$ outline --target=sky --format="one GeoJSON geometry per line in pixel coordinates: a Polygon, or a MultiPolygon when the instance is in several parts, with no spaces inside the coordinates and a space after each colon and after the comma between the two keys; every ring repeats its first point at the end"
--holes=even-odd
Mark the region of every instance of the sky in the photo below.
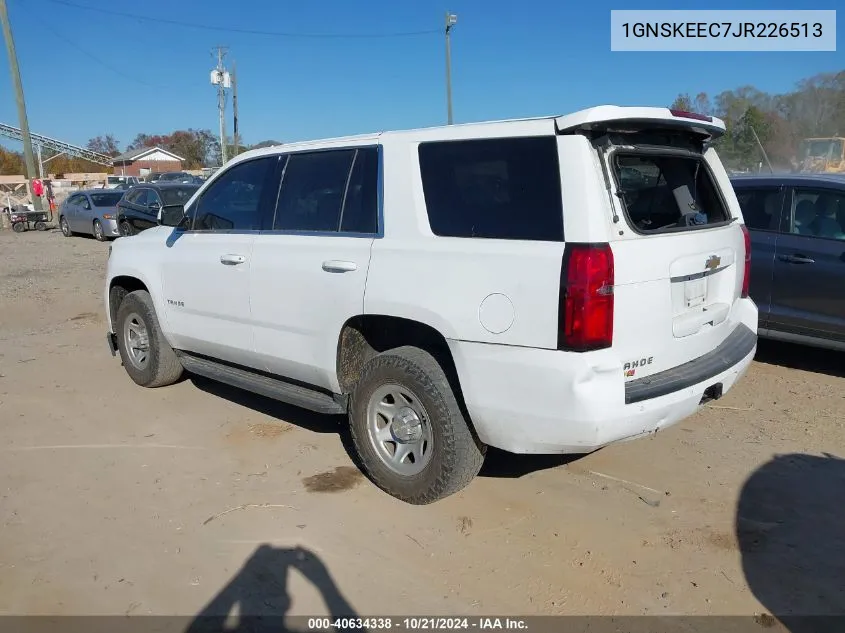
{"type": "MultiPolygon", "coordinates": [[[[667,106],[679,92],[714,94],[748,84],[775,94],[791,90],[797,81],[818,73],[845,70],[845,41],[840,34],[838,52],[734,53],[676,53],[610,52],[610,9],[634,9],[628,2],[544,0],[431,0],[350,2],[346,0],[110,0],[7,0],[20,64],[31,131],[79,145],[98,134],[115,134],[122,149],[139,133],[162,134],[190,127],[218,131],[216,91],[209,79],[215,45],[228,45],[227,65],[237,64],[240,135],[248,145],[269,139],[285,142],[446,123],[444,20],[447,9],[459,17],[451,35],[454,122],[561,114],[598,104],[667,106]],[[82,6],[229,29],[287,32],[298,37],[207,30],[90,11],[82,6]]],[[[636,9],[804,9],[794,1],[766,0],[687,2],[652,0],[636,9]]],[[[0,49],[0,122],[19,125],[6,54],[0,49]]],[[[814,0],[812,9],[835,9],[840,0],[814,0]]],[[[839,10],[837,31],[844,34],[845,11],[839,10]]],[[[227,104],[227,132],[232,133],[231,97],[227,104]]]]}

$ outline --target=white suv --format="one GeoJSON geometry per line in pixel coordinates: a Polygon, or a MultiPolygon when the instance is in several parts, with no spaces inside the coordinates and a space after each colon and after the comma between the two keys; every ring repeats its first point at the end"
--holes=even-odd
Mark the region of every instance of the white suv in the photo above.
{"type": "Polygon", "coordinates": [[[730,389],[750,364],[756,350],[757,308],[748,296],[750,257],[748,234],[726,172],[708,141],[725,131],[721,120],[666,109],[601,106],[566,116],[451,126],[271,147],[240,154],[202,186],[183,209],[161,210],[161,226],[113,243],[105,289],[110,345],[136,384],[152,388],[175,382],[185,370],[319,412],[348,415],[356,451],[371,480],[391,494],[410,503],[426,504],[462,489],[479,472],[487,445],[517,453],[587,453],[607,444],[649,434],[683,419],[730,389]]]}

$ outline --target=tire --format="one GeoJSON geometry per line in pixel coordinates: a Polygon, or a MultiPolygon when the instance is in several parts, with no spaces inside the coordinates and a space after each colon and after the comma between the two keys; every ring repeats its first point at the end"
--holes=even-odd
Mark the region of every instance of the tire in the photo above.
{"type": "Polygon", "coordinates": [[[139,290],[126,295],[118,308],[115,328],[118,348],[124,368],[135,383],[141,386],[151,388],[165,386],[175,383],[181,376],[183,371],[181,363],[173,350],[167,342],[161,330],[150,295],[147,291],[139,290]],[[145,360],[141,361],[143,343],[146,337],[146,351],[145,360]],[[130,334],[130,330],[135,331],[135,338],[130,334]]]}
{"type": "Polygon", "coordinates": [[[66,237],[72,237],[73,233],[70,229],[69,225],[66,219],[66,217],[62,216],[59,223],[62,234],[66,237]]]}
{"type": "Polygon", "coordinates": [[[101,223],[99,220],[94,220],[93,227],[93,234],[96,240],[101,242],[106,241],[106,237],[101,223]]]}
{"type": "Polygon", "coordinates": [[[17,222],[12,225],[12,228],[14,232],[19,233],[25,232],[27,229],[26,223],[24,222],[17,222]]]}
{"type": "Polygon", "coordinates": [[[359,380],[351,395],[349,412],[352,441],[363,468],[374,483],[387,493],[405,502],[416,505],[429,504],[457,492],[469,484],[483,465],[485,448],[476,441],[462,412],[444,371],[432,355],[416,347],[405,346],[384,352],[370,360],[364,367],[359,380]],[[379,439],[373,427],[387,421],[385,416],[379,415],[381,422],[373,422],[375,409],[385,406],[395,412],[412,409],[409,420],[418,417],[397,434],[404,412],[395,416],[379,430],[393,438],[403,437],[403,442],[379,439]],[[395,461],[396,451],[412,435],[422,433],[422,459],[414,458],[414,466],[409,465],[410,457],[395,461]],[[396,403],[396,398],[388,395],[382,401],[382,394],[394,391],[402,392],[405,402],[396,403]],[[394,446],[393,458],[387,457],[391,442],[394,446]],[[398,472],[398,468],[407,468],[408,472],[398,472]]]}
{"type": "Polygon", "coordinates": [[[121,236],[131,236],[135,234],[134,227],[128,221],[124,220],[120,222],[119,228],[119,232],[121,236]]]}
{"type": "Polygon", "coordinates": [[[39,231],[46,231],[47,229],[47,225],[44,221],[39,221],[34,224],[34,228],[39,231]]]}

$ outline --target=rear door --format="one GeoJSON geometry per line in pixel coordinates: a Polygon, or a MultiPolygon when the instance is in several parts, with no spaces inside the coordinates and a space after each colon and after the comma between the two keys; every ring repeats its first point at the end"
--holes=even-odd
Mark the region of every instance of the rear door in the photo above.
{"type": "Polygon", "coordinates": [[[374,146],[290,154],[286,159],[275,212],[265,230],[256,239],[253,251],[250,295],[256,350],[266,371],[335,391],[338,336],[346,320],[363,313],[364,292],[370,261],[370,251],[378,229],[378,149],[374,146]]]}
{"type": "Polygon", "coordinates": [[[771,304],[776,247],[778,242],[785,188],[777,184],[765,185],[756,182],[749,184],[734,180],[734,188],[746,224],[750,232],[753,253],[751,273],[750,295],[757,305],[759,310],[760,327],[767,327],[771,304]]]}
{"type": "Polygon", "coordinates": [[[845,188],[811,187],[792,187],[787,195],[789,201],[784,214],[783,232],[778,241],[774,269],[770,327],[775,330],[798,334],[845,341],[845,231],[841,223],[845,218],[845,188]]]}
{"type": "Polygon", "coordinates": [[[708,146],[709,135],[716,132],[708,125],[667,119],[617,122],[611,121],[592,127],[587,135],[594,147],[609,190],[607,197],[613,210],[610,230],[615,272],[613,349],[619,354],[627,380],[635,380],[689,363],[716,349],[735,332],[743,339],[743,357],[752,351],[739,323],[756,332],[758,317],[751,301],[740,301],[745,275],[746,238],[739,208],[730,181],[715,151],[708,146]]]}

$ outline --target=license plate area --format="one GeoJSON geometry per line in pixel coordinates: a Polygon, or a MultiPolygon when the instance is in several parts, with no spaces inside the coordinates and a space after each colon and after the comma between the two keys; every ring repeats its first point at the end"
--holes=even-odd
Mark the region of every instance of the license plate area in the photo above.
{"type": "Polygon", "coordinates": [[[684,282],[684,300],[686,309],[692,309],[704,305],[707,293],[707,277],[699,277],[684,282]]]}

